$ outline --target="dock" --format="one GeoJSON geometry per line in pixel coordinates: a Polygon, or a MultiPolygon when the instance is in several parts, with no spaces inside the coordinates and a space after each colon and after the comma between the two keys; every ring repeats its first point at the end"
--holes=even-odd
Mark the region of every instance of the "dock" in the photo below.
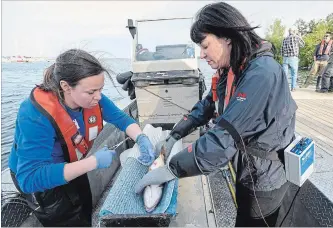
{"type": "Polygon", "coordinates": [[[310,177],[310,181],[333,203],[333,191],[332,193],[333,185],[333,93],[316,93],[314,86],[313,87],[298,89],[294,92],[291,93],[296,102],[298,107],[296,114],[296,132],[304,136],[312,138],[316,142],[315,172],[310,177]]]}
{"type": "Polygon", "coordinates": [[[298,107],[296,115],[296,131],[300,134],[310,137],[316,141],[316,145],[318,146],[328,154],[333,155],[333,93],[320,93],[314,92],[314,88],[298,89],[294,92],[291,93],[296,102],[298,107]]]}

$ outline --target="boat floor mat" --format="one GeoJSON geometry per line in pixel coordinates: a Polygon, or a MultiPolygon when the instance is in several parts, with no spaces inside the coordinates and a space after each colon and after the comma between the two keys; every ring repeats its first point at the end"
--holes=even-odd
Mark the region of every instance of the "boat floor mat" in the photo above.
{"type": "MultiPolygon", "coordinates": [[[[120,172],[118,177],[110,191],[100,211],[99,215],[104,216],[110,214],[117,214],[124,215],[131,214],[142,215],[147,214],[144,205],[142,194],[136,194],[134,190],[135,186],[140,179],[148,172],[148,167],[143,165],[133,158],[128,158],[126,161],[124,166],[120,172]]],[[[152,214],[160,214],[166,211],[170,204],[173,192],[176,186],[176,180],[166,183],[163,189],[163,193],[162,198],[160,202],[152,214]]]]}
{"type": "Polygon", "coordinates": [[[101,217],[99,225],[107,227],[168,227],[172,219],[175,215],[173,214],[176,212],[177,204],[178,188],[175,187],[169,206],[165,213],[159,214],[144,214],[130,215],[132,214],[115,215],[111,214],[101,217]]]}
{"type": "MultiPolygon", "coordinates": [[[[285,216],[278,221],[281,226],[313,227],[333,227],[333,204],[312,182],[308,180],[303,184],[301,188],[295,185],[291,185],[291,188],[288,195],[285,197],[284,201],[290,202],[287,208],[281,208],[281,210],[285,210],[287,212],[287,216],[285,216]]],[[[282,205],[285,206],[284,202],[282,205]]]]}
{"type": "MultiPolygon", "coordinates": [[[[16,199],[12,199],[8,202],[4,203],[2,201],[1,210],[1,227],[17,227],[21,226],[24,221],[29,217],[32,211],[24,200],[20,199],[20,197],[18,196],[14,198],[16,199]]],[[[4,197],[3,195],[2,198],[4,197]]]]}
{"type": "MultiPolygon", "coordinates": [[[[104,202],[99,212],[99,220],[105,224],[116,226],[128,225],[135,226],[148,226],[151,224],[146,222],[151,218],[153,219],[152,226],[159,226],[169,222],[171,217],[175,216],[176,212],[178,185],[178,180],[174,180],[164,184],[164,186],[161,200],[153,212],[147,213],[145,209],[142,194],[136,194],[134,190],[137,183],[148,171],[149,167],[141,164],[137,159],[139,152],[138,146],[136,144],[131,148],[121,155],[121,169],[104,202]]],[[[150,125],[146,125],[143,131],[149,138],[153,145],[162,140],[167,136],[167,132],[163,131],[161,127],[155,128],[150,125]]],[[[176,153],[182,150],[182,143],[180,139],[174,146],[171,152],[169,159],[176,153]]]]}
{"type": "Polygon", "coordinates": [[[225,178],[223,177],[222,172],[218,171],[208,175],[208,180],[211,193],[212,200],[216,223],[217,227],[234,227],[235,225],[236,212],[236,208],[234,203],[229,189],[225,178]]]}
{"type": "MultiPolygon", "coordinates": [[[[333,227],[333,203],[309,180],[303,184],[301,188],[291,183],[282,204],[279,212],[279,216],[277,222],[277,226],[288,227],[333,227]]],[[[218,227],[227,227],[234,226],[237,212],[235,207],[226,181],[221,172],[217,172],[210,174],[208,179],[212,196],[216,223],[218,227]]]]}

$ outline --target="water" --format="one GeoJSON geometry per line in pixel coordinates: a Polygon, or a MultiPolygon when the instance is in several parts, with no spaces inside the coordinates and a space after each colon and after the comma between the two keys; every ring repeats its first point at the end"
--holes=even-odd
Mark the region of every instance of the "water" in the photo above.
{"type": "MultiPolygon", "coordinates": [[[[1,109],[2,113],[1,120],[2,120],[1,127],[1,167],[3,171],[8,165],[8,155],[12,145],[15,127],[15,122],[19,106],[24,99],[28,98],[32,89],[36,84],[40,84],[42,81],[42,77],[44,69],[51,65],[51,62],[37,62],[33,63],[2,63],[2,92],[1,109]]],[[[114,87],[110,79],[106,77],[103,93],[109,97],[112,101],[123,101],[126,103],[130,102],[126,91],[123,91],[115,79],[115,75],[112,74],[116,87],[114,87]]],[[[108,59],[102,61],[105,67],[116,73],[123,72],[131,70],[131,63],[130,59],[108,59]]],[[[210,78],[213,72],[207,64],[203,61],[199,61],[200,68],[206,77],[210,78]]],[[[209,89],[210,84],[210,80],[206,80],[206,84],[209,89]]]]}

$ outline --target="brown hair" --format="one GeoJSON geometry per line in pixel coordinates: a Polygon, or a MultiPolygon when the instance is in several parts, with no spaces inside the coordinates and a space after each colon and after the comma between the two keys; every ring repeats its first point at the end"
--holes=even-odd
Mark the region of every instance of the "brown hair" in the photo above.
{"type": "Polygon", "coordinates": [[[53,64],[44,71],[44,76],[43,83],[38,87],[46,91],[51,91],[55,93],[60,99],[63,99],[63,92],[60,83],[61,80],[66,81],[71,87],[75,87],[81,79],[100,74],[100,73],[105,72],[109,74],[108,72],[96,58],[87,52],[79,49],[71,49],[57,56],[55,63],[53,64]]]}

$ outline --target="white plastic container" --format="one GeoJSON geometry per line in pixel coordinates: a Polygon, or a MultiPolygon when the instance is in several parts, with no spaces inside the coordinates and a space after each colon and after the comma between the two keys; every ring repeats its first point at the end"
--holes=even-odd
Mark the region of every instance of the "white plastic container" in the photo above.
{"type": "Polygon", "coordinates": [[[285,163],[285,167],[287,180],[301,187],[304,183],[314,171],[315,153],[315,144],[313,140],[309,138],[305,137],[297,136],[295,140],[285,149],[284,153],[285,163]]]}

